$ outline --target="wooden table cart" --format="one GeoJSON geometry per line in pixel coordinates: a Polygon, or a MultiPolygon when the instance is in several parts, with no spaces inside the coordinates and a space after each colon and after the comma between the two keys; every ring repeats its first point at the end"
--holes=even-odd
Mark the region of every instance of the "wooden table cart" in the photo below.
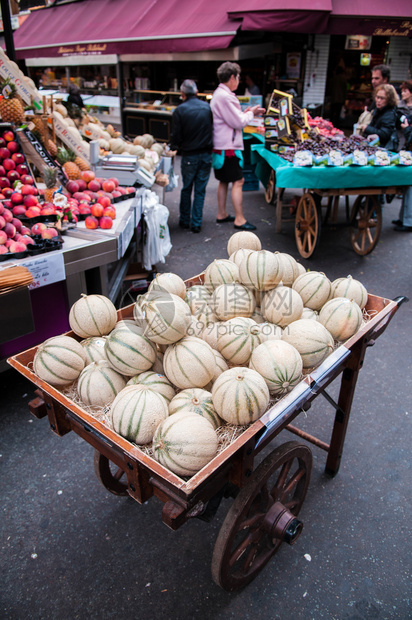
{"type": "MultiPolygon", "coordinates": [[[[132,443],[124,439],[65,395],[36,376],[31,369],[36,347],[9,358],[9,364],[35,384],[37,397],[30,403],[30,409],[36,418],[48,416],[51,429],[61,437],[72,430],[95,448],[95,470],[98,478],[108,491],[117,495],[129,495],[141,505],[154,495],[163,502],[162,521],[175,531],[189,519],[197,517],[210,522],[224,496],[234,498],[217,538],[212,560],[212,575],[215,582],[224,589],[230,591],[243,587],[252,580],[284,543],[295,544],[304,526],[298,517],[308,489],[312,464],[312,452],[306,444],[298,441],[287,441],[274,449],[262,460],[262,449],[271,450],[273,440],[285,429],[327,453],[325,472],[334,477],[339,469],[358,374],[363,364],[366,350],[385,330],[404,298],[393,301],[369,294],[367,309],[372,317],[353,337],[334,351],[317,369],[310,373],[288,394],[280,400],[201,470],[190,479],[183,479],[162,466],[132,443]],[[293,420],[310,408],[313,400],[322,393],[336,411],[329,444],[292,425],[293,420]],[[339,397],[336,403],[325,390],[336,377],[341,377],[339,397]]],[[[132,317],[133,304],[118,311],[119,319],[132,317]]],[[[197,276],[189,285],[203,281],[197,276]]]]}
{"type": "Polygon", "coordinates": [[[379,240],[382,227],[382,209],[378,196],[393,196],[403,194],[406,186],[412,185],[412,167],[402,166],[377,167],[371,166],[335,166],[296,167],[260,144],[251,146],[252,160],[256,165],[255,172],[265,187],[265,198],[268,203],[276,205],[276,232],[281,232],[282,221],[294,221],[283,219],[282,214],[284,208],[283,197],[286,188],[301,188],[303,192],[296,205],[295,218],[295,238],[298,251],[303,258],[311,258],[318,245],[322,227],[330,222],[336,226],[340,198],[345,198],[346,216],[346,224],[350,230],[350,238],[353,249],[358,255],[367,255],[375,248],[379,240]],[[351,209],[349,205],[349,196],[357,196],[351,209]],[[322,218],[322,207],[325,207],[325,214],[322,218]]]}

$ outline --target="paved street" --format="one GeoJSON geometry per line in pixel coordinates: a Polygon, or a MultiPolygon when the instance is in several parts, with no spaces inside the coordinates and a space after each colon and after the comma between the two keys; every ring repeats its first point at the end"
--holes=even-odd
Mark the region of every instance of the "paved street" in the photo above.
{"type": "MultiPolygon", "coordinates": [[[[215,539],[232,500],[224,500],[211,524],[193,519],[174,533],[161,522],[162,503],[154,498],[141,507],[131,498],[114,497],[99,484],[93,472],[93,448],[72,432],[60,439],[50,431],[47,419],[34,420],[26,407],[33,396],[32,386],[12,369],[3,374],[3,404],[0,419],[1,575],[0,614],[3,619],[99,619],[152,618],[156,620],[208,619],[311,620],[407,619],[412,617],[410,532],[411,498],[411,420],[412,414],[411,303],[402,305],[387,329],[367,353],[355,395],[340,472],[333,480],[324,475],[325,454],[312,446],[314,464],[308,494],[300,515],[305,526],[301,537],[292,548],[285,545],[249,586],[233,595],[222,590],[211,580],[210,565],[215,539]]],[[[331,280],[349,274],[362,281],[370,293],[389,298],[404,294],[412,300],[412,234],[394,232],[390,221],[398,217],[399,199],[384,207],[384,222],[381,240],[372,254],[361,258],[351,248],[348,229],[340,225],[322,230],[319,249],[311,261],[302,261],[306,268],[325,272],[331,280]]],[[[166,194],[165,203],[170,211],[169,225],[173,248],[165,263],[158,266],[159,271],[173,271],[186,279],[200,272],[215,258],[227,258],[226,245],[234,225],[216,223],[216,182],[212,176],[208,186],[202,231],[199,235],[178,228],[178,190],[166,194]]],[[[266,204],[262,190],[244,193],[244,215],[257,225],[263,248],[288,252],[298,259],[292,222],[285,224],[281,234],[275,234],[275,208],[266,204]]],[[[309,432],[328,442],[335,411],[319,396],[301,423],[309,432]]],[[[274,446],[297,438],[285,431],[275,439],[274,446]]],[[[333,383],[327,391],[336,398],[338,386],[333,383]]],[[[300,191],[289,190],[285,199],[300,191]]],[[[345,219],[342,205],[340,219],[345,219]]]]}

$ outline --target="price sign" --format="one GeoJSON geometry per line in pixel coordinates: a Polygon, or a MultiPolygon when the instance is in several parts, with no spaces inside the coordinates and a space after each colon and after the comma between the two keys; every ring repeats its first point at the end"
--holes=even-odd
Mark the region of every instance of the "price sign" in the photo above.
{"type": "Polygon", "coordinates": [[[44,255],[28,260],[24,260],[24,265],[30,272],[33,276],[34,280],[29,286],[30,291],[37,288],[60,281],[65,280],[65,270],[63,254],[60,250],[49,254],[44,255]]]}
{"type": "Polygon", "coordinates": [[[40,112],[42,109],[42,100],[38,91],[26,82],[23,78],[23,74],[15,64],[11,62],[1,47],[0,48],[0,75],[5,79],[9,78],[14,84],[18,92],[27,105],[34,105],[40,112]]]}
{"type": "Polygon", "coordinates": [[[69,126],[65,123],[61,121],[56,113],[53,113],[54,127],[56,134],[74,153],[90,163],[90,154],[85,142],[79,136],[74,134],[69,126]]]}

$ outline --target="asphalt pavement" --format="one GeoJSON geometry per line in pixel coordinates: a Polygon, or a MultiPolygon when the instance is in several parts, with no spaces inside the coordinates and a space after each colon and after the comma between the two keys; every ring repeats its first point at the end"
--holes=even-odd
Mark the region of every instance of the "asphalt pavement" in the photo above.
{"type": "MultiPolygon", "coordinates": [[[[412,303],[402,305],[383,334],[367,352],[357,386],[340,471],[333,480],[324,474],[325,453],[312,445],[313,469],[309,490],[300,514],[305,529],[294,547],[284,545],[252,583],[236,593],[225,592],[212,582],[210,567],[214,543],[232,500],[224,500],[211,524],[193,518],[177,531],[170,531],[161,521],[162,502],[154,498],[141,506],[132,499],[111,495],[98,481],[93,470],[93,448],[72,432],[59,439],[50,429],[47,419],[37,420],[30,415],[27,404],[33,397],[33,386],[12,369],[2,374],[3,402],[0,418],[1,577],[0,616],[5,619],[97,619],[152,618],[156,620],[211,619],[314,620],[407,619],[412,617],[410,521],[411,509],[411,442],[412,392],[411,333],[412,303]]],[[[311,260],[300,259],[295,245],[293,221],[285,223],[281,234],[275,234],[275,208],[265,202],[262,186],[258,191],[244,193],[244,215],[255,224],[264,249],[288,252],[310,269],[324,271],[330,279],[350,275],[362,281],[369,292],[383,297],[412,296],[412,234],[394,232],[390,220],[398,218],[399,200],[384,206],[382,236],[374,252],[362,258],[352,250],[342,205],[338,224],[322,230],[319,247],[311,260]]],[[[212,176],[208,185],[202,231],[198,234],[178,228],[178,190],[165,194],[165,204],[170,209],[169,226],[173,247],[164,264],[157,264],[158,271],[178,273],[184,279],[201,272],[215,258],[227,258],[226,246],[234,224],[216,224],[216,182],[212,176]]],[[[317,397],[301,424],[309,432],[328,442],[335,412],[323,397],[317,397]]],[[[297,438],[285,430],[274,440],[274,446],[297,438]]],[[[335,398],[339,386],[335,381],[327,391],[335,398]]],[[[285,194],[286,203],[301,190],[289,190],[285,194]]]]}

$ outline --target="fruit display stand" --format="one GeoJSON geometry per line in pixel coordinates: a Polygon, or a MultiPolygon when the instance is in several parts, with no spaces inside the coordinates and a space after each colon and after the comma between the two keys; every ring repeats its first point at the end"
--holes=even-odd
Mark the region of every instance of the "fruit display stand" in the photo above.
{"type": "MultiPolygon", "coordinates": [[[[252,580],[284,543],[295,544],[304,526],[298,517],[308,489],[312,464],[312,451],[302,442],[290,441],[274,447],[271,442],[285,429],[326,452],[326,472],[333,477],[339,469],[358,374],[363,365],[366,350],[385,330],[404,298],[392,300],[369,294],[366,309],[371,318],[356,334],[332,352],[320,366],[306,375],[289,394],[280,399],[259,419],[250,425],[191,478],[181,478],[161,465],[142,449],[123,438],[65,394],[38,377],[33,371],[33,361],[37,348],[32,348],[10,358],[7,362],[35,385],[37,397],[29,404],[32,414],[38,418],[48,416],[51,429],[60,437],[72,430],[95,448],[95,470],[98,478],[108,491],[118,496],[130,496],[141,504],[154,496],[163,502],[162,521],[174,531],[193,517],[211,521],[223,497],[234,498],[217,538],[212,560],[212,577],[218,585],[229,591],[243,587],[252,580]],[[329,444],[290,423],[310,408],[313,400],[321,393],[336,411],[329,444]],[[337,403],[326,391],[327,386],[339,376],[341,383],[337,403]],[[262,460],[263,448],[273,450],[262,460]]],[[[134,305],[118,310],[118,319],[132,318],[134,305]]],[[[203,274],[187,282],[188,286],[203,283],[203,274]]],[[[70,336],[78,339],[72,331],[70,336]]]]}
{"type": "Polygon", "coordinates": [[[251,148],[251,157],[256,166],[255,173],[266,188],[265,197],[268,203],[276,203],[276,232],[280,232],[282,224],[283,193],[286,188],[300,188],[304,191],[298,203],[295,218],[295,236],[298,251],[304,259],[312,256],[319,242],[322,223],[321,211],[322,198],[327,198],[325,218],[322,222],[326,224],[332,211],[332,221],[336,220],[340,197],[346,197],[346,214],[350,229],[351,244],[355,252],[360,255],[365,255],[371,252],[378,242],[382,226],[382,217],[381,206],[377,198],[380,195],[394,195],[402,194],[405,188],[412,184],[412,166],[391,165],[387,166],[295,166],[277,154],[269,151],[263,144],[254,144],[251,148]],[[348,196],[357,196],[349,214],[348,196]]]}

